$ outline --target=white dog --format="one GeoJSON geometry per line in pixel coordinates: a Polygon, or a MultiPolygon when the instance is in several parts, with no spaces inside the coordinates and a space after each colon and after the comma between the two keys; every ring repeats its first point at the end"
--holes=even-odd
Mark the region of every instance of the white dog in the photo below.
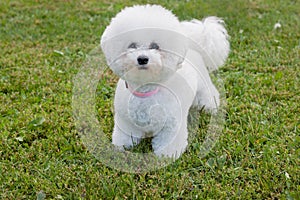
{"type": "Polygon", "coordinates": [[[101,47],[105,55],[108,64],[112,71],[120,77],[116,90],[114,103],[115,109],[115,124],[111,142],[118,147],[131,147],[139,143],[142,138],[152,137],[152,147],[156,155],[177,158],[184,152],[188,143],[187,118],[190,107],[194,106],[200,109],[204,107],[206,111],[216,113],[220,101],[218,92],[210,79],[209,72],[215,70],[225,62],[229,52],[229,45],[227,32],[223,26],[223,21],[216,17],[209,17],[201,21],[197,20],[179,22],[177,17],[169,11],[158,5],[145,5],[126,8],[116,15],[104,32],[101,39],[101,47]]]}

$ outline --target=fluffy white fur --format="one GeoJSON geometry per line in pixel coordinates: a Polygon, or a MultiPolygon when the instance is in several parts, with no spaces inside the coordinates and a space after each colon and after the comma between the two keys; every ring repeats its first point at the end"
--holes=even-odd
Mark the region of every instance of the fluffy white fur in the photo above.
{"type": "Polygon", "coordinates": [[[126,8],[116,15],[104,32],[101,39],[101,46],[109,65],[113,72],[120,77],[116,91],[114,104],[115,108],[115,125],[112,137],[112,143],[118,147],[130,147],[139,143],[142,138],[153,137],[152,144],[155,155],[177,158],[183,153],[188,143],[187,118],[190,107],[194,106],[200,109],[204,106],[205,110],[215,113],[219,104],[219,93],[210,79],[209,72],[215,70],[223,64],[229,53],[229,45],[227,32],[223,25],[223,21],[216,17],[207,17],[201,21],[197,20],[179,22],[177,17],[163,7],[156,5],[146,5],[126,8]],[[148,95],[140,96],[136,93],[148,95]]]}

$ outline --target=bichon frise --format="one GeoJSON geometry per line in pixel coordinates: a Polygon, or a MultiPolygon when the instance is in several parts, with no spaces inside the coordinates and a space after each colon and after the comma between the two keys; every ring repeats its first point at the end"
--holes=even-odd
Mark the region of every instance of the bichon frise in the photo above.
{"type": "Polygon", "coordinates": [[[223,21],[216,17],[207,17],[201,21],[197,20],[185,21],[180,22],[176,16],[164,8],[158,5],[140,5],[126,8],[116,15],[104,32],[101,39],[101,46],[109,66],[114,73],[120,77],[117,85],[114,102],[115,111],[114,122],[114,129],[112,137],[112,143],[119,148],[130,147],[139,143],[142,138],[152,137],[152,147],[155,155],[177,158],[185,151],[188,143],[187,118],[190,107],[203,108],[208,112],[215,113],[220,102],[218,92],[210,79],[209,72],[215,70],[224,63],[229,53],[229,45],[227,32],[223,25],[223,21]]]}

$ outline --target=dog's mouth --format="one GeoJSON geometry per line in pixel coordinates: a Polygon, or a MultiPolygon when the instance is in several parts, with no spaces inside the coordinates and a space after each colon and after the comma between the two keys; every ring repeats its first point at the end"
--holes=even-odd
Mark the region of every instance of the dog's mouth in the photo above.
{"type": "Polygon", "coordinates": [[[148,70],[148,66],[138,66],[138,70],[148,70]]]}

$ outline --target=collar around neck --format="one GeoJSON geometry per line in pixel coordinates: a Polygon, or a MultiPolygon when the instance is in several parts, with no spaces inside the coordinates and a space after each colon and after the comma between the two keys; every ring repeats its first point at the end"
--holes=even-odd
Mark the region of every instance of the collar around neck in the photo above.
{"type": "Polygon", "coordinates": [[[126,81],[125,84],[126,87],[134,96],[142,98],[146,98],[151,96],[157,93],[159,93],[157,92],[161,89],[160,88],[159,86],[156,87],[152,90],[145,92],[139,92],[135,90],[131,87],[130,86],[126,81]]]}

